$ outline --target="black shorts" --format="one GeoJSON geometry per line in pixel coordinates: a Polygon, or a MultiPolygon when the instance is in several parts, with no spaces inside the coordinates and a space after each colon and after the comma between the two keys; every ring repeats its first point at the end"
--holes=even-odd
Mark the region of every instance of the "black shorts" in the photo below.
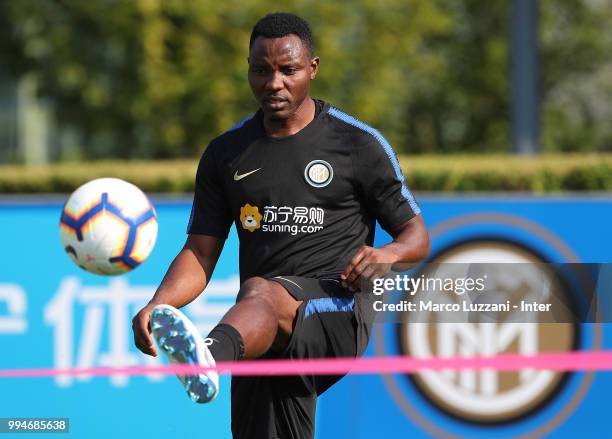
{"type": "MultiPolygon", "coordinates": [[[[299,306],[291,338],[286,348],[280,353],[268,353],[261,358],[301,359],[305,358],[354,357],[360,356],[364,351],[370,336],[373,316],[371,310],[361,294],[352,294],[343,288],[338,279],[318,279],[290,276],[281,276],[270,279],[282,284],[292,296],[303,303],[299,306]]],[[[231,397],[232,401],[232,431],[234,439],[305,439],[314,437],[316,398],[343,376],[310,376],[286,376],[232,377],[231,397]]]]}

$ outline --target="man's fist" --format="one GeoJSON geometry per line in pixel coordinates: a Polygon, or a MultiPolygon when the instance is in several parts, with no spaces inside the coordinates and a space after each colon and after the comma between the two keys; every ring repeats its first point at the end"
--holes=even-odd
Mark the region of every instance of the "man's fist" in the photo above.
{"type": "Polygon", "coordinates": [[[360,290],[361,282],[367,281],[371,281],[376,278],[384,277],[391,269],[392,265],[398,261],[398,256],[394,253],[383,248],[376,248],[368,246],[362,246],[353,257],[341,276],[343,286],[353,292],[360,290]]]}

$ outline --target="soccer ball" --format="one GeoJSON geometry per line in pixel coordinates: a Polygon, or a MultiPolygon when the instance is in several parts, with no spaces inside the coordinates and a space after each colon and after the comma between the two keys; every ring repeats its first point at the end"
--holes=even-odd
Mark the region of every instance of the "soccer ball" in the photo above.
{"type": "Polygon", "coordinates": [[[120,179],[112,178],[101,178],[89,182],[79,187],[69,198],[63,208],[60,221],[60,237],[65,250],[73,262],[83,269],[92,273],[104,275],[115,275],[130,271],[146,260],[153,248],[157,238],[158,224],[155,210],[146,195],[136,186],[120,179]]]}

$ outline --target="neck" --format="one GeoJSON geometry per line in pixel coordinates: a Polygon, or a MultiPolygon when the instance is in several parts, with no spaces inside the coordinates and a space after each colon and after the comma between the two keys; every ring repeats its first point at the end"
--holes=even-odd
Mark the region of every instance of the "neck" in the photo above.
{"type": "Polygon", "coordinates": [[[263,122],[264,128],[267,134],[271,137],[286,137],[297,133],[305,127],[314,119],[315,113],[315,104],[311,97],[307,97],[292,115],[286,119],[274,119],[273,116],[264,113],[263,122]]]}

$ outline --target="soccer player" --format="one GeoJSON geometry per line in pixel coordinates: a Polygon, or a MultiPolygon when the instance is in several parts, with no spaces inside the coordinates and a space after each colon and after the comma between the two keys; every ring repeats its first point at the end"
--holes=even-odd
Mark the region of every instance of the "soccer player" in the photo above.
{"type": "MultiPolygon", "coordinates": [[[[248,62],[248,80],[259,106],[258,111],[212,141],[205,151],[197,169],[194,199],[186,243],[172,263],[152,300],[133,319],[135,344],[144,354],[157,355],[152,338],[172,362],[212,365],[216,362],[266,358],[289,358],[356,357],[364,352],[370,335],[373,314],[360,283],[381,275],[392,263],[421,261],[429,252],[429,238],[418,206],[406,185],[393,149],[379,132],[327,103],[309,96],[310,81],[316,78],[320,60],[314,56],[311,32],[307,22],[292,14],[276,13],[263,17],[252,30],[248,62]],[[188,304],[201,294],[209,282],[231,225],[235,222],[240,241],[240,270],[241,284],[236,303],[204,340],[186,316],[176,309],[188,304]],[[372,248],[376,220],[394,237],[392,242],[379,248],[372,248]]],[[[335,376],[300,376],[282,377],[232,377],[232,430],[234,438],[313,438],[316,398],[341,377],[335,376]]],[[[211,372],[180,378],[194,402],[209,402],[218,393],[218,375],[211,372]]]]}

